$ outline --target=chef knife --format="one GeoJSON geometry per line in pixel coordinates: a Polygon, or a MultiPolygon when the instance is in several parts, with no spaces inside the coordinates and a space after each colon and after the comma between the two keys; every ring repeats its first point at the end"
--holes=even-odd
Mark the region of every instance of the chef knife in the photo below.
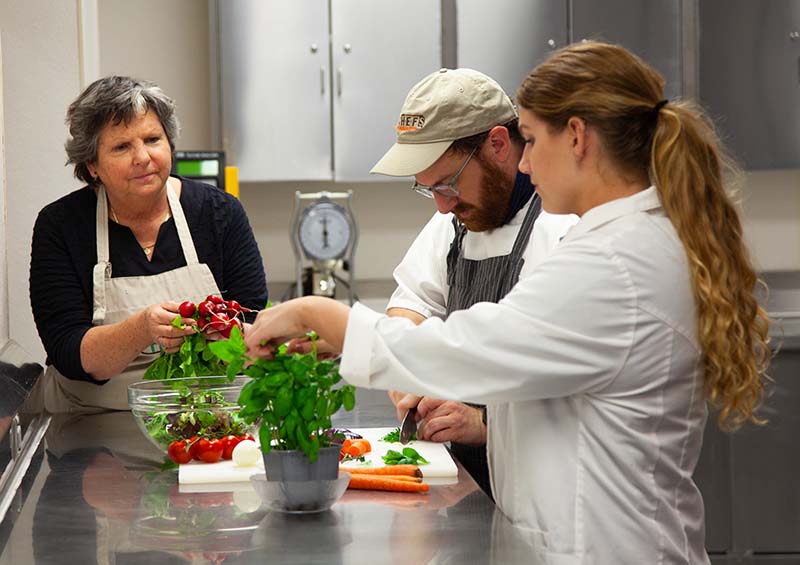
{"type": "Polygon", "coordinates": [[[416,408],[412,406],[406,413],[401,423],[399,439],[400,443],[404,445],[408,443],[412,435],[416,433],[417,428],[416,415],[416,408]]]}

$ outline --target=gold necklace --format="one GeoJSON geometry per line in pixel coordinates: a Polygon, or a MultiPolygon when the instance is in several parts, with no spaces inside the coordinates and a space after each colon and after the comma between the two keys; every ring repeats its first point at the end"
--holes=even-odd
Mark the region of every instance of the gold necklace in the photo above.
{"type": "MultiPolygon", "coordinates": [[[[143,251],[148,259],[149,260],[152,253],[153,253],[156,241],[151,244],[144,246],[140,244],[140,246],[143,251]]],[[[115,223],[122,225],[119,221],[113,208],[109,203],[109,209],[111,216],[115,223]]],[[[162,223],[167,221],[171,216],[171,211],[169,208],[162,223]]]]}

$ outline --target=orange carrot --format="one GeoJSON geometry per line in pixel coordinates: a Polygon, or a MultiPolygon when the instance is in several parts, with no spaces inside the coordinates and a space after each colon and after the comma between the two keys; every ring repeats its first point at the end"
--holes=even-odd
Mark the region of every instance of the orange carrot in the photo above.
{"type": "Polygon", "coordinates": [[[351,445],[344,449],[343,450],[346,455],[353,457],[357,457],[363,454],[363,452],[360,446],[355,444],[351,444],[351,445]]]}
{"type": "MultiPolygon", "coordinates": [[[[416,483],[422,483],[423,479],[420,477],[413,477],[405,475],[380,475],[381,478],[392,480],[409,482],[416,483]]],[[[369,476],[374,476],[373,474],[369,476]]]]}
{"type": "Polygon", "coordinates": [[[377,490],[403,492],[426,492],[430,489],[428,483],[419,483],[389,479],[382,476],[375,476],[355,473],[351,475],[348,488],[354,489],[377,490]]]}
{"type": "Polygon", "coordinates": [[[367,453],[371,452],[371,446],[368,440],[364,438],[362,438],[354,441],[354,443],[360,444],[363,448],[363,453],[367,453]]]}
{"type": "Polygon", "coordinates": [[[417,465],[394,465],[390,466],[369,468],[365,467],[340,467],[341,471],[352,473],[375,475],[403,475],[417,477],[421,477],[424,475],[417,465]]]}

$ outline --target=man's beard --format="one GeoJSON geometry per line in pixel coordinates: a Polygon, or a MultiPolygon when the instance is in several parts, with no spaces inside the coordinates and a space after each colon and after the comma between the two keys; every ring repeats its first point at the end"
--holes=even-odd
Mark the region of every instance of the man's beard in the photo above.
{"type": "Polygon", "coordinates": [[[452,211],[469,231],[478,232],[491,230],[502,226],[508,212],[516,177],[509,176],[497,165],[478,159],[481,165],[482,176],[480,193],[477,205],[459,204],[452,211]],[[465,212],[469,212],[471,216],[463,220],[460,216],[465,212]]]}

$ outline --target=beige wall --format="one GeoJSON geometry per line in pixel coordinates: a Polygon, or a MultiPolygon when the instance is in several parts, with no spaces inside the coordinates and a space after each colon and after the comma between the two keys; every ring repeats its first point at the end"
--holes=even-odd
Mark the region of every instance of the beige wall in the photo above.
{"type": "Polygon", "coordinates": [[[3,60],[2,49],[3,36],[0,28],[0,221],[3,221],[0,225],[0,339],[8,339],[8,300],[7,285],[8,281],[7,264],[7,248],[8,240],[6,232],[7,221],[6,208],[6,181],[4,164],[5,160],[4,138],[5,132],[3,114],[3,87],[2,64],[3,60]]]}
{"type": "Polygon", "coordinates": [[[170,96],[175,99],[182,128],[178,149],[211,149],[209,61],[208,0],[99,0],[98,6],[99,63],[101,75],[122,74],[155,82],[170,96]]]}
{"type": "Polygon", "coordinates": [[[63,145],[67,135],[64,119],[66,106],[79,92],[79,65],[77,23],[77,1],[23,0],[3,0],[0,4],[0,31],[3,43],[2,87],[5,137],[6,215],[6,238],[9,300],[7,306],[10,336],[43,361],[44,354],[32,320],[28,295],[28,274],[32,228],[38,211],[46,204],[79,186],[66,166],[63,145]]]}

